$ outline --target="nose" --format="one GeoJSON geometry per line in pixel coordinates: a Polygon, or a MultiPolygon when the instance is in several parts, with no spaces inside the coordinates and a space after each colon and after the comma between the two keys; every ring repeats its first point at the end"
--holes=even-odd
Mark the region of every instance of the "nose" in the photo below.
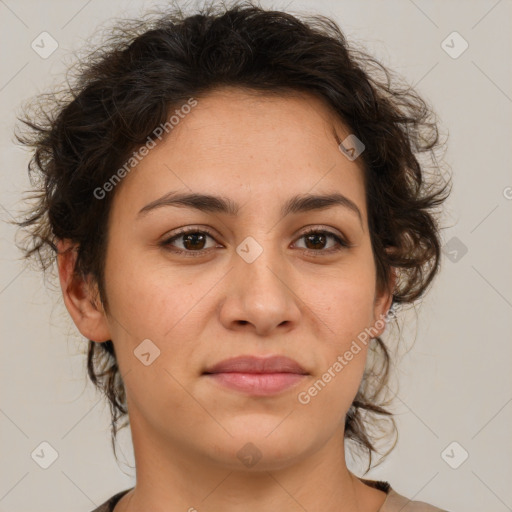
{"type": "Polygon", "coordinates": [[[232,261],[234,266],[227,276],[229,280],[226,290],[226,296],[220,308],[220,320],[224,327],[230,330],[251,331],[260,336],[268,336],[278,327],[283,333],[293,329],[298,325],[301,312],[299,307],[300,301],[294,290],[291,273],[286,271],[286,265],[279,258],[277,252],[266,248],[256,259],[250,263],[236,253],[232,261]]]}

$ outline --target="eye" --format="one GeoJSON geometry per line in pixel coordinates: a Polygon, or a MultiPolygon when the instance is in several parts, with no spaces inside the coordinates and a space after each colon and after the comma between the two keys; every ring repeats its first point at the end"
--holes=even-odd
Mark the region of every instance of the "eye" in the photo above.
{"type": "Polygon", "coordinates": [[[305,250],[309,253],[332,253],[351,246],[351,245],[338,235],[330,231],[317,228],[312,228],[300,236],[299,240],[304,239],[306,246],[305,250]],[[325,249],[328,239],[334,240],[334,244],[326,250],[325,249]],[[307,247],[308,244],[311,247],[307,247]]]}
{"type": "Polygon", "coordinates": [[[184,228],[170,238],[164,240],[160,245],[174,252],[185,254],[188,256],[199,256],[205,253],[207,248],[209,249],[213,247],[205,247],[205,244],[208,237],[214,240],[212,233],[202,227],[201,231],[197,228],[184,228]],[[182,248],[174,248],[175,241],[182,244],[182,248]]]}
{"type": "MultiPolygon", "coordinates": [[[[176,253],[194,257],[203,255],[210,249],[215,248],[215,244],[206,248],[207,239],[209,238],[215,241],[213,233],[204,228],[199,229],[193,228],[184,228],[180,230],[171,237],[164,240],[159,245],[176,253]],[[176,247],[177,244],[181,244],[181,247],[176,247]]],[[[317,228],[311,228],[300,236],[299,240],[304,239],[306,246],[305,251],[316,256],[328,253],[328,254],[336,252],[342,249],[351,247],[351,244],[338,235],[328,230],[317,228]],[[332,240],[335,243],[325,250],[328,240],[332,240]]]]}

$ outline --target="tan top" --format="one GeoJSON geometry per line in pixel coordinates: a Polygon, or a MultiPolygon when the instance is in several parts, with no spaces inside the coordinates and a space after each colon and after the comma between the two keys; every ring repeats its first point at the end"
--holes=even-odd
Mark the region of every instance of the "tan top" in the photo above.
{"type": "MultiPolygon", "coordinates": [[[[375,481],[360,479],[365,483],[387,493],[387,497],[385,501],[377,512],[449,512],[444,510],[420,501],[412,501],[394,491],[388,483],[383,481],[375,481]]],[[[122,497],[132,489],[127,489],[116,494],[93,511],[91,512],[113,512],[115,506],[122,497]]]]}

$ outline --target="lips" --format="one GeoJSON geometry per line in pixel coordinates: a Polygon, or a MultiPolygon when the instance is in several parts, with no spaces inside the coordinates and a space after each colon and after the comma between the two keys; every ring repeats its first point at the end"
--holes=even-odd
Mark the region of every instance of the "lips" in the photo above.
{"type": "Polygon", "coordinates": [[[203,375],[212,382],[224,389],[233,390],[251,396],[268,396],[280,393],[296,385],[309,375],[307,371],[294,360],[284,356],[274,356],[265,358],[250,356],[242,356],[222,361],[208,368],[203,375]]]}
{"type": "Polygon", "coordinates": [[[252,356],[241,356],[219,362],[207,369],[204,373],[208,374],[227,373],[265,374],[288,373],[300,374],[304,375],[308,373],[293,359],[283,356],[275,356],[263,358],[252,356]]]}

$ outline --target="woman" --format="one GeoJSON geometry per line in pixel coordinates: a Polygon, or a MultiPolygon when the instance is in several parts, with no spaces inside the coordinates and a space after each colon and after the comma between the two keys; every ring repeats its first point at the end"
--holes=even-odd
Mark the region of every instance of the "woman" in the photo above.
{"type": "Polygon", "coordinates": [[[388,71],[366,54],[351,49],[335,22],[321,17],[305,20],[245,3],[228,8],[211,5],[191,17],[175,11],[141,23],[123,24],[97,52],[88,56],[68,96],[56,96],[52,114],[45,118],[27,115],[24,121],[31,130],[18,138],[35,149],[29,172],[39,176],[38,201],[22,226],[29,229],[33,240],[25,255],[38,256],[46,269],[56,260],[64,302],[79,331],[89,340],[88,369],[92,382],[105,393],[111,406],[113,445],[121,418],[129,419],[137,471],[137,485],[114,495],[94,512],[279,510],[366,511],[440,511],[435,506],[406,499],[385,482],[356,477],[347,467],[345,445],[366,450],[370,461],[377,448],[371,432],[381,418],[393,421],[383,402],[390,359],[382,335],[397,306],[414,303],[426,291],[439,269],[440,241],[434,210],[449,194],[436,165],[428,183],[422,156],[434,156],[439,137],[432,112],[414,91],[393,86],[388,71]]]}

